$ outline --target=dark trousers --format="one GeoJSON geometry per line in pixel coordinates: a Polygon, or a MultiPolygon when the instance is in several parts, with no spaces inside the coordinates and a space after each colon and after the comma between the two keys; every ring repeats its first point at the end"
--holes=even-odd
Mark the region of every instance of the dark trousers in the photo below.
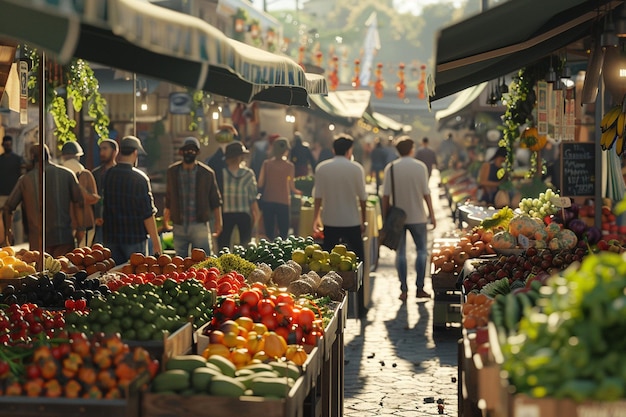
{"type": "Polygon", "coordinates": [[[271,202],[263,202],[263,222],[266,236],[269,240],[273,240],[276,236],[275,230],[278,225],[279,236],[286,238],[289,230],[290,218],[289,205],[271,202]]]}
{"type": "MultiPolygon", "coordinates": [[[[324,226],[324,240],[322,245],[323,249],[330,252],[336,244],[345,244],[348,249],[354,251],[360,261],[364,261],[364,249],[363,238],[361,234],[361,227],[360,226],[343,227],[324,226]]],[[[367,312],[364,301],[364,289],[362,285],[358,291],[358,309],[357,313],[359,317],[365,316],[367,312]]]]}
{"type": "Polygon", "coordinates": [[[250,214],[243,212],[238,212],[234,213],[222,213],[223,229],[218,238],[218,251],[225,247],[231,247],[231,235],[236,225],[239,231],[239,242],[241,245],[245,245],[251,241],[252,221],[250,214]]]}

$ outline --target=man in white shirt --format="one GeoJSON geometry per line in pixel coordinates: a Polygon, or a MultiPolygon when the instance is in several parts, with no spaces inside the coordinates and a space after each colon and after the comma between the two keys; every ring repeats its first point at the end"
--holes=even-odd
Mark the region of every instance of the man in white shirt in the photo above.
{"type": "MultiPolygon", "coordinates": [[[[318,232],[323,228],[324,237],[323,249],[329,251],[337,244],[345,243],[349,250],[354,251],[360,260],[364,259],[363,233],[366,229],[366,208],[367,194],[365,188],[365,177],[363,167],[358,163],[351,160],[354,140],[349,134],[337,135],[333,142],[334,157],[319,164],[315,169],[314,206],[314,216],[313,231],[318,232]]],[[[364,305],[363,287],[359,291],[359,316],[363,316],[367,311],[364,305]]]]}
{"type": "MultiPolygon", "coordinates": [[[[428,182],[428,171],[426,166],[423,162],[413,158],[414,141],[407,136],[401,136],[396,143],[396,148],[400,155],[400,159],[392,162],[386,166],[384,173],[383,194],[383,218],[386,214],[391,204],[404,210],[407,215],[404,228],[410,232],[417,249],[416,266],[416,274],[417,298],[429,298],[430,294],[424,291],[424,283],[427,261],[427,219],[424,207],[424,201],[428,208],[430,220],[434,228],[436,224],[428,182]],[[393,191],[392,188],[392,178],[391,169],[393,169],[393,191]]],[[[407,280],[406,233],[404,233],[396,250],[396,259],[395,263],[401,286],[400,300],[406,301],[408,289],[407,280]]]]}

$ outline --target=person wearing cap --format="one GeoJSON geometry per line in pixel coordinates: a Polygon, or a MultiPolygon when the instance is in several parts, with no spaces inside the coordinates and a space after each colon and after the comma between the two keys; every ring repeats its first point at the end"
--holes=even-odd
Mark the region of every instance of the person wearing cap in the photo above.
{"type": "Polygon", "coordinates": [[[72,141],[68,141],[62,146],[61,153],[62,165],[67,168],[73,171],[77,177],[83,196],[84,203],[79,206],[73,204],[71,210],[82,210],[82,224],[71,224],[75,231],[76,243],[78,247],[85,246],[91,246],[95,232],[95,219],[93,210],[93,206],[100,201],[96,182],[92,173],[88,170],[80,163],[79,158],[84,155],[83,149],[78,142],[72,141]]]}
{"type": "Polygon", "coordinates": [[[167,172],[164,217],[172,220],[173,224],[174,245],[176,254],[184,258],[190,255],[191,249],[198,248],[203,249],[207,255],[211,255],[211,245],[209,221],[213,215],[213,236],[216,237],[220,235],[222,228],[222,216],[221,212],[222,200],[214,171],[206,165],[196,160],[200,150],[200,142],[194,137],[186,137],[179,152],[183,160],[174,163],[168,167],[167,172]]]}
{"type": "MultiPolygon", "coordinates": [[[[75,248],[75,241],[72,232],[72,222],[80,224],[82,220],[82,210],[73,212],[69,209],[72,203],[81,204],[84,199],[75,174],[69,169],[51,162],[49,148],[43,144],[43,152],[38,144],[31,148],[31,158],[34,168],[20,178],[11,193],[3,208],[4,218],[10,218],[18,205],[22,203],[25,211],[28,224],[29,249],[33,251],[43,249],[53,257],[64,255],[75,248]],[[41,213],[43,209],[39,196],[40,159],[43,159],[45,183],[45,241],[42,245],[42,234],[41,213]]],[[[12,241],[11,230],[6,230],[7,240],[12,241]]],[[[5,226],[12,223],[5,221],[5,226]]]]}
{"type": "Polygon", "coordinates": [[[416,298],[430,298],[430,294],[424,290],[424,285],[428,255],[427,242],[427,216],[424,206],[425,201],[431,224],[436,228],[436,223],[428,181],[428,168],[422,161],[413,158],[414,142],[410,137],[403,135],[397,139],[395,147],[399,155],[399,159],[388,164],[385,168],[383,186],[382,213],[384,219],[391,204],[404,210],[406,214],[406,218],[404,226],[405,231],[402,235],[396,253],[395,265],[400,282],[401,293],[399,299],[404,302],[408,296],[406,246],[406,230],[410,233],[416,246],[417,253],[415,266],[416,272],[416,298]],[[391,169],[393,169],[393,185],[392,180],[391,169]]]}
{"type": "Polygon", "coordinates": [[[249,167],[254,171],[256,178],[259,178],[262,165],[264,161],[268,158],[272,143],[281,135],[275,134],[268,135],[264,130],[260,134],[260,138],[253,143],[250,158],[250,162],[249,167]]]}
{"type": "Polygon", "coordinates": [[[280,137],[274,141],[272,148],[272,157],[264,161],[261,169],[258,184],[259,188],[263,190],[262,196],[263,216],[263,222],[265,233],[268,239],[273,240],[276,236],[276,226],[278,226],[279,237],[286,238],[289,232],[291,193],[300,195],[303,193],[295,187],[295,169],[294,164],[287,159],[287,155],[290,149],[288,138],[280,137]]]}
{"type": "Polygon", "coordinates": [[[221,124],[218,128],[214,136],[215,140],[218,144],[218,148],[215,153],[206,160],[205,164],[210,167],[214,171],[219,189],[223,194],[223,178],[222,174],[226,165],[224,157],[226,146],[236,140],[238,140],[238,133],[234,126],[230,124],[221,124]]]}
{"type": "Polygon", "coordinates": [[[498,172],[502,167],[508,154],[506,148],[498,148],[493,156],[491,157],[489,161],[483,163],[478,174],[478,184],[479,188],[482,193],[479,200],[488,204],[495,204],[495,196],[503,179],[498,177],[498,172]]]}
{"type": "MultiPolygon", "coordinates": [[[[109,169],[110,169],[117,164],[116,160],[118,153],[118,143],[114,140],[110,138],[104,138],[99,143],[99,156],[101,164],[97,167],[93,169],[92,173],[96,183],[98,194],[103,195],[104,177],[109,169]]],[[[103,204],[102,199],[93,206],[95,221],[95,230],[94,243],[103,243],[103,233],[102,229],[103,219],[103,204]]]]}
{"type": "MultiPolygon", "coordinates": [[[[340,134],[334,138],[333,143],[334,157],[317,165],[315,173],[315,184],[313,192],[314,202],[314,214],[313,229],[314,233],[320,233],[323,227],[323,249],[330,252],[336,244],[342,243],[355,253],[360,260],[364,260],[364,254],[363,235],[366,229],[366,209],[367,193],[365,187],[365,176],[363,167],[357,162],[351,160],[352,156],[353,138],[347,134],[340,134]]],[[[364,304],[364,291],[362,286],[358,292],[359,305],[358,312],[359,316],[365,315],[367,310],[364,304]]]]}
{"type": "Polygon", "coordinates": [[[152,193],[150,181],[146,174],[135,167],[139,154],[147,155],[140,141],[136,136],[126,136],[120,142],[120,151],[117,165],[109,169],[104,179],[103,194],[103,244],[110,249],[114,260],[118,265],[128,262],[131,254],[136,253],[159,255],[162,251],[160,238],[157,232],[155,216],[157,212],[152,193]],[[147,250],[148,235],[152,244],[151,252],[147,250]]]}
{"type": "Polygon", "coordinates": [[[234,227],[238,227],[239,237],[239,244],[245,245],[251,241],[253,227],[257,222],[260,215],[257,200],[257,182],[253,171],[242,164],[244,158],[249,152],[241,142],[235,141],[226,146],[225,155],[226,168],[223,169],[224,186],[222,195],[223,201],[222,213],[223,227],[222,233],[218,237],[218,244],[220,248],[231,247],[231,237],[234,227]]]}

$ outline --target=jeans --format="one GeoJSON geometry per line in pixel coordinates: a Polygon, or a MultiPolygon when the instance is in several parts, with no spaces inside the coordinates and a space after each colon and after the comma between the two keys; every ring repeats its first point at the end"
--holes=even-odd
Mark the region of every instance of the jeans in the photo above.
{"type": "Polygon", "coordinates": [[[123,244],[105,243],[105,246],[111,250],[111,256],[118,266],[128,262],[132,253],[141,253],[146,255],[147,251],[147,240],[135,243],[123,244]]]}
{"type": "Polygon", "coordinates": [[[289,209],[289,205],[271,202],[263,202],[263,220],[266,237],[270,240],[272,240],[276,237],[275,230],[276,226],[278,226],[279,236],[285,238],[288,236],[290,215],[289,209]]]}
{"type": "Polygon", "coordinates": [[[173,228],[174,242],[174,246],[176,254],[184,258],[190,255],[190,247],[203,249],[207,255],[211,254],[211,247],[209,235],[209,229],[208,222],[204,223],[193,223],[186,225],[180,225],[174,224],[173,228]]]}
{"type": "MultiPolygon", "coordinates": [[[[417,254],[415,265],[416,273],[416,285],[418,290],[423,289],[426,270],[427,258],[427,236],[426,223],[421,223],[417,224],[408,224],[404,226],[404,229],[409,231],[416,246],[417,254]]],[[[400,281],[402,293],[408,291],[407,281],[406,236],[406,231],[402,236],[398,247],[396,251],[396,257],[395,264],[400,281]]]]}

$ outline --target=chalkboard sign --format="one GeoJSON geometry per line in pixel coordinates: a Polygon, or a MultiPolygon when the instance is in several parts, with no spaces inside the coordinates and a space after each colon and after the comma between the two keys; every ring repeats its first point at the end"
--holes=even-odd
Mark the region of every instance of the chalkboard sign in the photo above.
{"type": "Polygon", "coordinates": [[[596,173],[595,162],[595,143],[572,143],[563,142],[561,150],[561,196],[580,197],[593,197],[595,194],[595,177],[596,173]]]}

